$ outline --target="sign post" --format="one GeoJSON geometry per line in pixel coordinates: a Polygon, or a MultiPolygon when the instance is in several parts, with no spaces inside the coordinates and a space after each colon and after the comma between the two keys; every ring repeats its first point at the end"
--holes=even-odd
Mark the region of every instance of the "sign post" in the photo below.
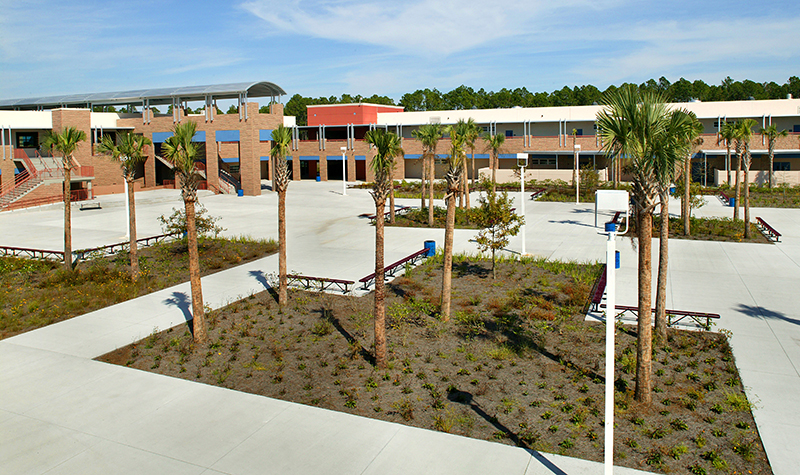
{"type": "Polygon", "coordinates": [[[528,163],[528,154],[524,153],[517,153],[517,163],[520,168],[521,191],[520,200],[521,215],[523,220],[521,237],[522,241],[520,258],[526,255],[525,243],[526,239],[525,209],[524,183],[525,181],[525,169],[528,163]]]}
{"type": "MultiPolygon", "coordinates": [[[[616,222],[606,222],[603,234],[607,235],[606,258],[606,318],[605,376],[604,453],[604,475],[613,475],[613,446],[614,438],[613,434],[614,420],[614,379],[615,345],[616,288],[615,281],[616,259],[616,250],[615,239],[618,233],[616,222]]],[[[624,211],[626,215],[626,229],[618,234],[625,234],[630,217],[628,192],[620,190],[602,190],[596,192],[595,203],[595,226],[597,226],[597,210],[624,211]]]]}

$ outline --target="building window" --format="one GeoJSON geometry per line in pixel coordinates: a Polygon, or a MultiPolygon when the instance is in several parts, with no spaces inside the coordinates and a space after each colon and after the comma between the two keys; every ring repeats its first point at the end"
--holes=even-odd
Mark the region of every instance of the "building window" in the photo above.
{"type": "Polygon", "coordinates": [[[18,132],[17,135],[17,139],[16,148],[38,148],[38,132],[18,132]]]}
{"type": "Polygon", "coordinates": [[[790,171],[790,162],[773,162],[773,170],[776,171],[790,171]]]}
{"type": "Polygon", "coordinates": [[[513,137],[514,135],[513,130],[505,130],[505,137],[513,137]]]}

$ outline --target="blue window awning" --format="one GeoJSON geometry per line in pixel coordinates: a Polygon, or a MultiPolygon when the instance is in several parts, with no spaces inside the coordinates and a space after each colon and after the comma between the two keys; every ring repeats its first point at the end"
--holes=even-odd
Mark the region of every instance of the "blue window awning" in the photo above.
{"type": "Polygon", "coordinates": [[[271,129],[260,129],[259,132],[259,140],[262,141],[271,141],[272,139],[272,134],[273,130],[271,129]]]}
{"type": "Polygon", "coordinates": [[[240,142],[240,130],[220,130],[216,132],[215,138],[217,142],[240,142]]]}
{"type": "MultiPolygon", "coordinates": [[[[163,143],[169,138],[175,134],[170,131],[168,132],[154,132],[152,140],[153,143],[163,143]]],[[[192,138],[192,142],[206,142],[206,131],[197,131],[192,138]]]]}

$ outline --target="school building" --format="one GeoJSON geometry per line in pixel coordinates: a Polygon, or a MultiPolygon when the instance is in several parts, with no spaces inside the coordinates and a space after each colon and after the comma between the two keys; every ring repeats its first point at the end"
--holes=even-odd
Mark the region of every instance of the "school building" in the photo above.
{"type": "MultiPolygon", "coordinates": [[[[308,106],[308,126],[297,126],[294,117],[284,115],[280,98],[287,92],[271,82],[241,83],[5,100],[0,100],[0,210],[60,201],[63,172],[59,159],[38,147],[46,132],[72,125],[85,132],[88,140],[76,150],[71,186],[75,200],[88,199],[95,195],[122,192],[124,182],[118,165],[107,156],[95,154],[101,137],[127,131],[144,135],[154,141],[147,159],[137,172],[136,190],[176,186],[171,164],[161,157],[161,146],[177,123],[191,121],[197,124],[196,142],[201,146],[196,168],[203,178],[200,187],[219,193],[261,194],[263,181],[273,179],[269,155],[272,130],[281,124],[292,128],[290,164],[293,180],[372,180],[368,163],[374,153],[363,139],[367,131],[380,127],[400,135],[405,156],[397,160],[395,179],[421,177],[423,146],[411,135],[419,126],[430,123],[451,124],[471,118],[488,134],[502,134],[507,138],[499,156],[500,177],[510,176],[518,153],[528,154],[527,179],[571,179],[576,157],[581,167],[592,166],[605,180],[609,161],[603,153],[595,119],[602,106],[589,106],[405,112],[402,107],[362,103],[308,106]],[[216,114],[217,100],[236,101],[238,113],[216,114]],[[124,108],[125,112],[93,112],[111,107],[124,108]],[[200,113],[187,113],[193,104],[200,113]],[[262,98],[263,107],[253,99],[262,98]]],[[[725,143],[719,139],[718,131],[725,122],[752,117],[762,128],[772,124],[790,133],[777,139],[774,166],[777,183],[800,184],[800,99],[787,98],[781,100],[673,103],[696,114],[704,126],[702,141],[693,157],[693,179],[709,184],[725,182],[727,168],[725,143]]],[[[751,145],[753,159],[751,182],[765,183],[768,169],[767,140],[755,130],[751,145]]],[[[483,139],[477,139],[474,155],[477,171],[489,167],[489,154],[483,139]]],[[[436,153],[442,158],[450,148],[447,136],[441,140],[436,153]]],[[[445,165],[439,160],[436,177],[443,176],[445,165]]]]}

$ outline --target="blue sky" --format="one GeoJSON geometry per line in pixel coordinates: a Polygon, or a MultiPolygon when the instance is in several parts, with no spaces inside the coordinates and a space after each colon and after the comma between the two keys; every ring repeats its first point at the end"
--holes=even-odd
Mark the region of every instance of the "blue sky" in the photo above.
{"type": "Polygon", "coordinates": [[[776,2],[763,6],[749,1],[511,0],[402,0],[350,0],[142,1],[116,2],[100,1],[0,0],[0,98],[19,98],[46,95],[265,80],[277,83],[290,95],[321,96],[376,93],[399,99],[403,93],[426,87],[447,91],[462,84],[488,90],[526,86],[531,91],[551,91],[566,86],[593,84],[601,89],[622,82],[641,82],[664,75],[673,82],[682,77],[718,85],[727,75],[737,80],[785,82],[791,75],[800,75],[800,2],[776,2]]]}

